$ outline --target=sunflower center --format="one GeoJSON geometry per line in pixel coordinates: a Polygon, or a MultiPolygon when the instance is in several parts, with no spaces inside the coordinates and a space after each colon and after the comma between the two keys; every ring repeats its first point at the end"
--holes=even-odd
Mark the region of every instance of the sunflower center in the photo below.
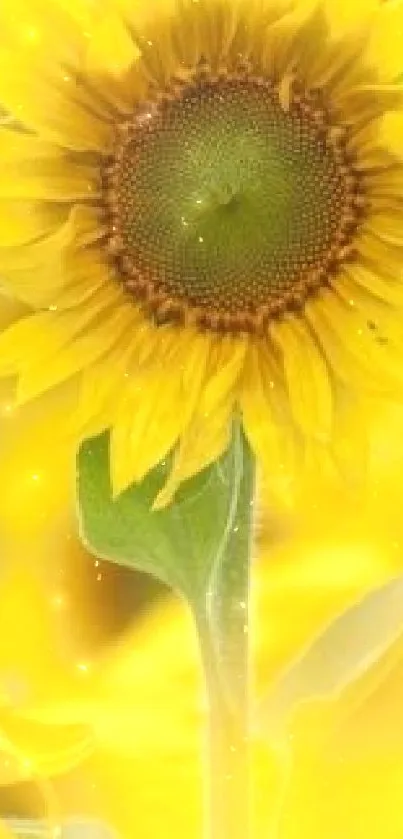
{"type": "Polygon", "coordinates": [[[189,79],[173,82],[168,91],[140,108],[120,130],[108,176],[108,202],[111,224],[111,246],[119,262],[120,273],[126,289],[158,319],[190,320],[206,328],[235,332],[253,332],[288,309],[302,306],[307,296],[320,287],[343,258],[357,226],[356,200],[358,185],[347,161],[340,134],[329,127],[323,109],[295,91],[287,97],[268,80],[246,72],[216,75],[197,72],[189,79]]]}

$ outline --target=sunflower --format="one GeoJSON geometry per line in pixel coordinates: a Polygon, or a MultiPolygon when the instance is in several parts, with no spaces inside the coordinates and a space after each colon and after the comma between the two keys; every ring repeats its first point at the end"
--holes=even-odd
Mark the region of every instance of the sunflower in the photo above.
{"type": "Polygon", "coordinates": [[[75,391],[74,410],[66,426],[79,438],[110,428],[111,475],[114,493],[124,490],[172,452],[172,472],[156,504],[168,503],[181,483],[213,461],[228,445],[234,416],[240,417],[254,452],[272,476],[282,476],[301,454],[324,449],[332,454],[339,415],[349,394],[398,394],[403,383],[399,313],[403,300],[400,272],[403,237],[402,165],[403,89],[400,85],[403,2],[364,0],[184,0],[3,0],[1,7],[0,102],[6,117],[0,130],[0,271],[6,292],[29,307],[0,337],[0,374],[19,377],[15,398],[18,405],[68,381],[75,391]]]}

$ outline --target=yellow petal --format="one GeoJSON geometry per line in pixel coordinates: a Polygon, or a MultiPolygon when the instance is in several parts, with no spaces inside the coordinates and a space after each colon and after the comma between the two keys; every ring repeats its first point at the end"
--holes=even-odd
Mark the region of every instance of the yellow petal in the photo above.
{"type": "Polygon", "coordinates": [[[155,328],[137,308],[131,307],[131,320],[128,331],[120,334],[116,346],[97,363],[93,364],[88,371],[84,371],[80,385],[77,411],[72,419],[72,427],[87,434],[89,428],[102,430],[111,426],[132,384],[136,382],[138,373],[143,366],[152,363],[158,353],[160,369],[164,366],[175,343],[171,330],[167,333],[155,328]]]}
{"type": "Polygon", "coordinates": [[[113,490],[117,493],[125,489],[129,484],[140,480],[167,455],[176,442],[182,430],[184,420],[188,412],[187,396],[182,387],[184,352],[187,348],[187,336],[178,332],[172,335],[174,350],[170,358],[163,360],[162,356],[158,357],[149,364],[129,372],[126,381],[125,395],[118,410],[117,417],[112,428],[111,443],[111,465],[113,490]]]}
{"type": "Polygon", "coordinates": [[[244,364],[248,345],[246,341],[229,338],[219,338],[216,342],[212,342],[209,367],[199,409],[200,415],[205,417],[207,422],[214,416],[214,412],[222,407],[226,409],[228,403],[234,403],[238,395],[238,387],[244,364]]]}
{"type": "Polygon", "coordinates": [[[352,30],[358,31],[368,25],[369,21],[373,20],[379,11],[379,0],[359,0],[353,3],[348,0],[323,0],[324,8],[329,21],[331,35],[334,36],[344,35],[352,30]]]}
{"type": "Polygon", "coordinates": [[[180,428],[180,419],[174,406],[178,405],[179,384],[178,379],[170,372],[169,380],[162,386],[160,377],[157,372],[149,379],[144,387],[140,384],[142,395],[138,402],[120,410],[112,429],[111,446],[111,469],[113,492],[118,495],[132,483],[139,481],[167,455],[177,440],[180,428]],[[157,394],[160,388],[161,395],[157,394]]]}
{"type": "MultiPolygon", "coordinates": [[[[178,378],[177,385],[168,388],[160,383],[160,393],[158,397],[158,382],[156,391],[157,399],[157,411],[153,411],[152,420],[142,436],[135,427],[132,431],[132,439],[140,440],[139,455],[136,465],[136,470],[139,480],[149,469],[151,464],[157,463],[179,439],[185,436],[202,397],[203,388],[206,378],[209,353],[209,340],[202,336],[195,336],[189,342],[188,337],[185,333],[182,340],[178,339],[178,350],[171,363],[172,373],[167,372],[167,378],[171,374],[173,381],[176,373],[178,378]],[[157,445],[156,441],[166,423],[167,427],[162,436],[164,453],[158,458],[153,453],[157,445]],[[167,403],[164,410],[163,402],[165,399],[167,403]],[[180,406],[179,413],[176,407],[180,406]],[[155,441],[153,447],[153,437],[155,441]]],[[[159,377],[162,364],[156,369],[159,377]]],[[[159,453],[161,448],[160,443],[156,449],[159,453]]]]}
{"type": "Polygon", "coordinates": [[[181,428],[185,430],[198,408],[208,374],[211,350],[211,341],[209,336],[201,335],[196,332],[184,336],[183,343],[183,362],[181,366],[181,428]]]}
{"type": "Polygon", "coordinates": [[[313,335],[302,321],[295,317],[272,325],[270,332],[282,356],[289,397],[294,418],[304,432],[311,435],[327,439],[331,435],[333,415],[333,403],[329,369],[317,344],[313,335]]]}
{"type": "Polygon", "coordinates": [[[92,436],[111,426],[116,413],[116,408],[126,387],[132,358],[136,344],[136,334],[139,328],[138,323],[133,323],[130,332],[122,333],[115,345],[102,357],[97,361],[93,362],[89,368],[84,370],[81,377],[77,402],[77,407],[68,423],[74,433],[84,436],[92,436]]]}
{"type": "MultiPolygon", "coordinates": [[[[396,307],[403,307],[403,282],[397,278],[397,273],[395,278],[390,278],[384,277],[368,267],[361,265],[351,266],[348,275],[353,283],[366,290],[373,298],[377,298],[396,307]]],[[[352,292],[351,300],[354,301],[354,293],[355,289],[350,289],[352,292]]],[[[343,278],[339,283],[343,285],[343,278]]]]}
{"type": "Polygon", "coordinates": [[[383,241],[381,237],[378,237],[367,231],[363,231],[356,242],[357,251],[359,255],[359,262],[369,266],[373,269],[375,273],[380,274],[386,277],[390,277],[394,280],[401,277],[402,251],[402,247],[383,241]]]}
{"type": "Polygon", "coordinates": [[[59,313],[51,311],[43,312],[23,318],[11,326],[0,335],[0,375],[14,375],[27,369],[31,364],[41,362],[46,365],[63,346],[68,343],[83,330],[100,314],[107,312],[110,307],[118,307],[120,298],[119,289],[112,285],[101,289],[96,293],[87,304],[82,306],[78,311],[64,311],[59,313]]]}
{"type": "Polygon", "coordinates": [[[361,83],[357,85],[345,85],[338,95],[337,103],[343,114],[344,119],[353,126],[355,131],[361,124],[365,127],[367,123],[378,119],[386,113],[401,110],[403,103],[403,87],[398,84],[365,84],[361,83]]]}
{"type": "Polygon", "coordinates": [[[401,300],[399,305],[390,306],[385,300],[377,299],[375,295],[356,281],[357,272],[351,267],[345,269],[343,277],[333,283],[333,287],[341,298],[346,301],[351,310],[360,314],[364,318],[368,328],[372,331],[376,340],[381,343],[386,341],[390,348],[396,350],[396,361],[403,352],[403,338],[400,321],[403,309],[401,300]]]}
{"type": "Polygon", "coordinates": [[[229,444],[235,407],[239,396],[240,379],[245,361],[246,342],[230,339],[220,339],[212,345],[210,359],[206,372],[205,383],[201,391],[199,404],[187,426],[183,431],[175,454],[173,466],[167,482],[155,501],[155,509],[161,508],[170,502],[182,482],[198,473],[221,455],[229,444]]]}
{"type": "MultiPolygon", "coordinates": [[[[66,309],[75,308],[83,305],[96,293],[110,283],[111,278],[109,275],[107,266],[95,262],[91,259],[88,260],[88,272],[84,275],[74,273],[74,258],[68,258],[68,267],[71,271],[71,282],[68,282],[67,271],[66,272],[66,281],[62,288],[52,292],[52,296],[47,298],[47,305],[53,310],[62,311],[66,309]]],[[[79,258],[80,268],[82,268],[83,259],[79,258]]]]}
{"type": "Polygon", "coordinates": [[[374,214],[370,216],[363,226],[362,230],[364,235],[368,233],[371,237],[375,237],[388,245],[402,247],[403,250],[403,234],[402,223],[403,217],[397,216],[391,213],[374,214]]]}
{"type": "Polygon", "coordinates": [[[36,351],[41,351],[49,357],[58,349],[63,340],[61,334],[55,329],[53,315],[47,312],[23,318],[11,326],[0,335],[0,376],[15,375],[26,356],[34,346],[36,351]]]}
{"type": "Polygon", "coordinates": [[[377,138],[380,145],[384,147],[392,154],[401,161],[403,156],[402,140],[403,134],[403,112],[400,110],[393,112],[389,112],[382,115],[377,122],[376,126],[377,132],[377,138]]]}
{"type": "Polygon", "coordinates": [[[23,368],[18,380],[16,399],[16,405],[21,405],[64,381],[85,368],[89,367],[101,357],[107,353],[116,340],[116,336],[127,330],[131,319],[131,312],[126,308],[122,308],[104,320],[101,324],[88,329],[88,334],[74,339],[68,344],[56,352],[44,362],[43,358],[34,359],[32,363],[24,361],[23,368]]]}
{"type": "Polygon", "coordinates": [[[292,418],[287,409],[287,403],[277,371],[274,366],[268,347],[262,343],[250,345],[246,359],[240,390],[240,405],[245,433],[256,456],[258,461],[262,465],[265,485],[270,496],[287,503],[289,496],[290,482],[289,478],[291,461],[293,454],[293,437],[292,418]]]}
{"type": "Polygon", "coordinates": [[[34,158],[30,161],[8,166],[2,174],[0,182],[0,198],[22,199],[38,199],[62,201],[70,201],[80,199],[92,200],[100,196],[99,174],[97,170],[87,165],[82,165],[64,160],[57,161],[43,160],[33,162],[34,158]]]}
{"type": "Polygon", "coordinates": [[[0,200],[0,267],[1,265],[1,248],[20,246],[28,242],[48,235],[55,228],[59,226],[66,217],[67,209],[47,203],[31,201],[14,201],[0,200]]]}
{"type": "MultiPolygon", "coordinates": [[[[125,386],[127,394],[122,407],[124,417],[116,419],[116,443],[112,460],[119,458],[116,452],[119,445],[121,452],[125,439],[130,454],[115,463],[112,473],[114,477],[113,484],[116,492],[122,491],[128,482],[139,481],[158,463],[165,457],[179,439],[184,436],[198,408],[206,378],[210,346],[210,339],[188,330],[173,335],[174,349],[170,357],[157,346],[156,357],[151,359],[153,363],[136,370],[135,354],[131,365],[127,367],[125,386]]],[[[112,440],[115,434],[113,429],[112,440]]]]}
{"type": "Polygon", "coordinates": [[[57,77],[56,71],[51,71],[52,82],[46,82],[34,75],[27,60],[27,66],[20,69],[15,67],[15,54],[10,50],[0,47],[0,102],[4,109],[48,141],[69,149],[81,151],[97,151],[102,154],[108,153],[112,139],[111,125],[97,117],[82,105],[76,103],[73,98],[73,93],[70,89],[76,86],[77,82],[63,70],[57,77]],[[10,66],[14,68],[11,76],[9,72],[10,66]]]}
{"type": "Polygon", "coordinates": [[[334,460],[345,483],[348,488],[358,489],[361,493],[368,478],[368,468],[370,461],[370,444],[368,430],[368,425],[365,421],[365,410],[369,408],[357,394],[337,388],[335,399],[335,410],[336,418],[333,431],[331,445],[334,460]]]}
{"type": "Polygon", "coordinates": [[[52,0],[56,4],[58,8],[71,17],[85,37],[96,20],[100,12],[100,5],[98,0],[52,0]]]}
{"type": "MultiPolygon", "coordinates": [[[[79,257],[69,251],[73,245],[84,245],[92,243],[98,233],[97,212],[91,207],[77,205],[70,211],[66,220],[47,236],[21,247],[0,247],[0,271],[3,276],[3,284],[8,291],[19,299],[37,308],[56,305],[61,308],[69,304],[74,286],[78,286],[74,298],[75,305],[89,291],[95,290],[107,278],[107,269],[100,263],[97,254],[80,250],[79,257]],[[71,286],[69,291],[61,292],[71,286]]],[[[46,212],[46,204],[38,215],[39,219],[53,218],[53,212],[46,212]]],[[[102,234],[102,228],[98,232],[102,234]]]]}
{"type": "Polygon", "coordinates": [[[39,773],[52,776],[70,771],[88,757],[92,750],[94,741],[89,727],[82,725],[49,725],[38,723],[27,718],[23,714],[4,710],[0,715],[0,727],[2,736],[5,740],[2,750],[13,759],[12,766],[15,773],[15,777],[8,775],[6,783],[20,783],[31,779],[33,774],[39,773]]]}
{"type": "Polygon", "coordinates": [[[0,247],[11,243],[8,239],[16,238],[16,244],[43,235],[43,230],[54,220],[56,224],[67,211],[51,204],[43,208],[41,217],[41,204],[34,201],[23,201],[12,200],[7,203],[7,198],[16,199],[57,197],[62,200],[80,196],[90,199],[96,179],[95,171],[72,165],[63,152],[52,144],[43,142],[36,137],[9,129],[1,128],[0,133],[0,155],[3,166],[0,188],[0,195],[3,200],[0,203],[0,247]],[[67,193],[63,198],[63,192],[67,187],[67,193]],[[18,237],[18,226],[22,231],[18,237]],[[60,188],[62,195],[56,195],[60,188]]]}
{"type": "MultiPolygon", "coordinates": [[[[36,272],[39,268],[43,269],[48,260],[61,261],[64,257],[64,251],[74,243],[78,232],[80,233],[81,240],[79,244],[88,244],[91,239],[91,234],[96,226],[96,216],[92,208],[76,205],[72,209],[68,207],[64,208],[64,215],[68,214],[67,219],[61,224],[57,225],[57,229],[48,236],[40,239],[23,247],[0,247],[0,270],[4,273],[19,271],[36,272]],[[89,234],[89,241],[85,239],[85,233],[89,234]]],[[[52,217],[52,212],[47,214],[45,204],[44,218],[52,217]]],[[[62,264],[59,271],[63,271],[62,264]]],[[[55,282],[55,289],[59,284],[55,282]]]]}
{"type": "Polygon", "coordinates": [[[377,340],[377,336],[369,326],[365,312],[356,311],[346,303],[340,301],[333,292],[323,292],[321,296],[307,303],[305,308],[306,316],[315,333],[329,364],[329,368],[334,370],[343,381],[358,388],[360,392],[387,393],[397,395],[402,387],[403,376],[401,366],[387,342],[377,340]]]}
{"type": "Polygon", "coordinates": [[[103,97],[107,97],[115,106],[126,112],[130,112],[134,102],[141,94],[146,95],[145,79],[142,84],[139,78],[136,84],[136,75],[130,72],[138,59],[140,52],[121,17],[113,10],[105,10],[91,30],[91,38],[88,44],[83,65],[83,71],[94,86],[94,90],[99,90],[103,97]]]}
{"type": "Polygon", "coordinates": [[[1,127],[0,132],[0,155],[5,167],[14,164],[20,165],[22,162],[29,161],[45,160],[60,159],[65,157],[64,151],[51,143],[43,141],[39,137],[9,128],[5,127],[1,127]]]}
{"type": "Polygon", "coordinates": [[[171,17],[177,12],[177,0],[153,0],[153,2],[148,4],[143,3],[142,0],[114,0],[114,4],[118,10],[130,24],[139,29],[152,19],[157,20],[160,18],[171,17]]]}
{"type": "Polygon", "coordinates": [[[69,63],[80,55],[80,48],[85,42],[85,35],[72,16],[66,13],[61,4],[56,0],[3,0],[0,10],[0,22],[3,34],[3,41],[7,42],[16,49],[16,59],[17,63],[25,53],[33,63],[40,59],[45,67],[52,59],[65,63],[69,63]]]}
{"type": "Polygon", "coordinates": [[[392,81],[398,78],[403,72],[403,63],[401,46],[403,41],[403,3],[399,0],[389,0],[379,5],[379,12],[376,19],[376,24],[372,28],[368,46],[364,56],[365,60],[376,69],[381,79],[385,81],[392,81]]]}
{"type": "Polygon", "coordinates": [[[172,469],[165,485],[159,493],[153,505],[153,510],[159,510],[171,503],[178,489],[183,482],[197,474],[220,457],[228,447],[231,439],[231,412],[221,411],[207,428],[197,419],[188,427],[182,436],[174,461],[172,469]]]}
{"type": "Polygon", "coordinates": [[[103,151],[110,138],[110,127],[87,108],[88,92],[77,81],[76,75],[81,66],[83,53],[87,47],[91,31],[86,29],[57,3],[40,0],[17,0],[14,5],[10,0],[5,0],[0,9],[0,24],[3,35],[2,46],[0,53],[0,99],[4,108],[28,126],[57,144],[79,150],[89,149],[103,151]],[[13,67],[13,74],[7,73],[7,68],[13,67]]]}
{"type": "MultiPolygon", "coordinates": [[[[300,62],[305,71],[310,59],[305,60],[306,52],[311,53],[312,41],[323,33],[323,16],[319,7],[313,0],[303,0],[305,1],[292,5],[287,13],[278,15],[265,31],[265,27],[260,26],[261,13],[257,4],[257,11],[258,17],[257,28],[252,30],[253,37],[249,37],[248,51],[253,51],[253,43],[256,32],[263,30],[262,35],[266,35],[266,49],[263,45],[263,59],[265,71],[277,79],[281,79],[290,75],[290,70],[295,64],[300,62]]],[[[241,25],[245,26],[241,18],[241,25]]]]}

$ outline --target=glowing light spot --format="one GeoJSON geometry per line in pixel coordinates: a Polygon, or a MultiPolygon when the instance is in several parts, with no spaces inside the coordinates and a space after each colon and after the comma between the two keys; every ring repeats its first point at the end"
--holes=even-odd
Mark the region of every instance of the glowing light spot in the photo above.
{"type": "Polygon", "coordinates": [[[28,29],[26,33],[27,37],[30,41],[34,41],[38,39],[39,33],[37,29],[33,27],[32,27],[28,29]]]}
{"type": "Polygon", "coordinates": [[[52,599],[51,601],[53,608],[57,610],[61,610],[65,608],[67,604],[65,596],[61,593],[56,593],[52,599]]]}

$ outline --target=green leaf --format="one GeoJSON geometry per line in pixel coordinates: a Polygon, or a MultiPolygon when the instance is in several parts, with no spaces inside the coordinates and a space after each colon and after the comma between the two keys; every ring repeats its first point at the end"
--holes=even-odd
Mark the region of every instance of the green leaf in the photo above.
{"type": "Polygon", "coordinates": [[[139,484],[134,485],[116,498],[112,496],[109,465],[109,434],[105,433],[83,444],[78,455],[78,507],[80,534],[87,547],[100,558],[152,574],[164,583],[181,593],[194,605],[204,599],[212,581],[220,573],[223,557],[233,553],[233,547],[242,539],[247,543],[249,536],[249,517],[244,527],[240,526],[239,516],[244,507],[241,497],[247,483],[246,516],[250,516],[249,502],[252,477],[251,458],[240,428],[236,424],[230,447],[217,462],[186,482],[171,505],[161,510],[152,510],[153,501],[166,480],[170,466],[169,460],[160,464],[139,484]]]}
{"type": "Polygon", "coordinates": [[[172,504],[163,509],[153,510],[153,502],[169,475],[170,461],[163,462],[139,484],[133,486],[116,498],[112,496],[109,463],[109,435],[104,434],[83,444],[78,456],[78,506],[80,535],[87,547],[99,557],[152,575],[182,595],[191,607],[199,634],[204,664],[214,690],[224,692],[227,702],[242,708],[245,704],[247,685],[243,674],[247,672],[248,645],[247,641],[248,605],[254,477],[254,461],[239,423],[234,423],[231,443],[221,458],[183,485],[172,504]]]}

